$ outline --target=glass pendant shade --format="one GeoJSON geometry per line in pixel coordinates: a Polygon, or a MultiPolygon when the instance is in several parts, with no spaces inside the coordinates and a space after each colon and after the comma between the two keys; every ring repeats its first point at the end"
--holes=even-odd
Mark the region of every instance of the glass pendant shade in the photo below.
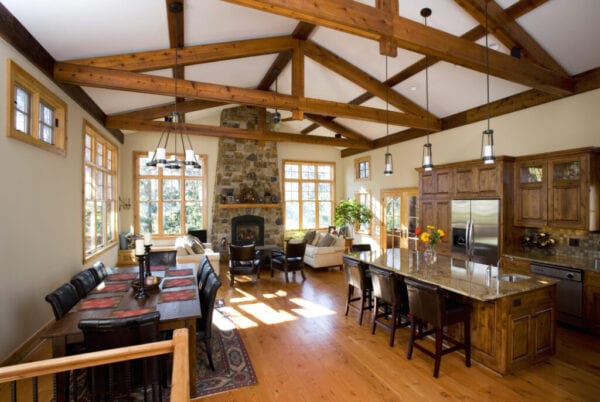
{"type": "Polygon", "coordinates": [[[430,143],[429,142],[425,144],[424,143],[422,154],[422,168],[426,171],[430,171],[433,169],[432,158],[432,147],[430,143]]]}
{"type": "Polygon", "coordinates": [[[487,129],[482,132],[482,141],[481,154],[481,158],[485,164],[493,164],[495,160],[494,150],[493,129],[487,129]]]}
{"type": "Polygon", "coordinates": [[[385,155],[384,176],[389,176],[393,174],[393,164],[392,155],[389,151],[389,148],[385,155]]]}

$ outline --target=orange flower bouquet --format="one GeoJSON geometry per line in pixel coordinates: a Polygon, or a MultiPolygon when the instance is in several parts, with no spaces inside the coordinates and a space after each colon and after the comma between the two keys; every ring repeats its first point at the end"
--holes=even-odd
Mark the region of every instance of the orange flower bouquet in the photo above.
{"type": "Polygon", "coordinates": [[[416,227],[415,233],[419,238],[422,241],[427,245],[427,249],[426,249],[423,254],[426,264],[432,264],[436,262],[437,256],[435,251],[435,247],[438,242],[446,236],[446,233],[441,229],[428,225],[424,230],[420,227],[416,227]]]}

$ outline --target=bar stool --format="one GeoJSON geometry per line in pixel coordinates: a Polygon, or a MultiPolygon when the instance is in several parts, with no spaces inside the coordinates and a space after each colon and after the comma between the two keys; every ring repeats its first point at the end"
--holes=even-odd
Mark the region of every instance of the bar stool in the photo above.
{"type": "Polygon", "coordinates": [[[471,348],[470,339],[470,313],[471,309],[469,305],[462,304],[445,297],[445,291],[437,286],[425,283],[406,277],[404,281],[407,287],[410,313],[410,321],[411,329],[407,354],[407,360],[412,358],[413,346],[435,359],[434,378],[438,378],[442,355],[461,349],[465,349],[465,366],[470,367],[471,348]],[[443,334],[443,327],[462,322],[464,326],[464,343],[443,334]],[[423,346],[415,342],[416,338],[420,339],[431,334],[435,334],[435,352],[431,352],[423,346]],[[443,350],[442,344],[444,338],[454,345],[443,350]],[[423,332],[422,326],[424,321],[434,327],[423,332]],[[416,334],[416,326],[419,326],[419,333],[416,334]]]}
{"type": "Polygon", "coordinates": [[[370,275],[367,274],[367,269],[363,264],[356,260],[344,257],[345,274],[348,285],[348,291],[345,315],[347,316],[350,307],[355,308],[359,311],[358,320],[358,324],[362,326],[363,314],[365,310],[370,310],[373,308],[372,299],[372,291],[373,287],[370,275]],[[354,297],[354,290],[356,289],[360,290],[360,296],[354,297]],[[357,305],[353,303],[358,302],[357,305]]]}
{"type": "Polygon", "coordinates": [[[369,268],[371,275],[373,291],[374,306],[371,327],[372,334],[374,334],[377,326],[381,326],[390,332],[390,338],[389,345],[393,348],[396,329],[400,327],[404,327],[409,325],[408,310],[408,299],[406,286],[402,278],[392,272],[371,266],[369,268]],[[388,318],[391,313],[391,321],[386,321],[380,319],[382,318],[388,318]]]}

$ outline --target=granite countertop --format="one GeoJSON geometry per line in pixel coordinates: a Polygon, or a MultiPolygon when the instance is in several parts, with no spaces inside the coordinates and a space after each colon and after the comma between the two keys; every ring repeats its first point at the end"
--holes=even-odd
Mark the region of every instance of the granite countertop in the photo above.
{"type": "Polygon", "coordinates": [[[596,263],[594,258],[586,258],[569,256],[553,255],[548,255],[540,252],[532,251],[515,251],[513,252],[505,253],[504,256],[530,260],[531,261],[546,263],[577,269],[586,270],[584,271],[600,272],[600,262],[596,263]]]}
{"type": "MultiPolygon", "coordinates": [[[[556,284],[559,280],[528,274],[527,279],[516,282],[509,282],[498,279],[497,267],[491,267],[491,276],[487,272],[487,265],[448,258],[450,257],[438,256],[437,264],[429,265],[425,264],[420,253],[403,249],[389,249],[381,253],[376,251],[351,253],[344,256],[355,259],[373,266],[392,271],[404,276],[409,277],[436,285],[455,293],[481,301],[490,301],[517,294],[538,289],[556,284]]],[[[501,276],[507,272],[501,272],[501,276]]]]}

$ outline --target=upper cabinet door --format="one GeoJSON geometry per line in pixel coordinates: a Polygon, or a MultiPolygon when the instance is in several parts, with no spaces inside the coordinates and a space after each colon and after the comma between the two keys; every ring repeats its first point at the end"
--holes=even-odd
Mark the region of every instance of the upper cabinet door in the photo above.
{"type": "Polygon", "coordinates": [[[589,212],[589,169],[590,163],[589,154],[567,158],[558,158],[549,160],[548,219],[549,226],[578,229],[588,229],[589,212]]]}
{"type": "Polygon", "coordinates": [[[515,199],[514,222],[515,226],[536,227],[541,227],[547,225],[547,162],[544,160],[531,160],[525,161],[517,162],[515,172],[514,184],[515,194],[515,199]]]}

